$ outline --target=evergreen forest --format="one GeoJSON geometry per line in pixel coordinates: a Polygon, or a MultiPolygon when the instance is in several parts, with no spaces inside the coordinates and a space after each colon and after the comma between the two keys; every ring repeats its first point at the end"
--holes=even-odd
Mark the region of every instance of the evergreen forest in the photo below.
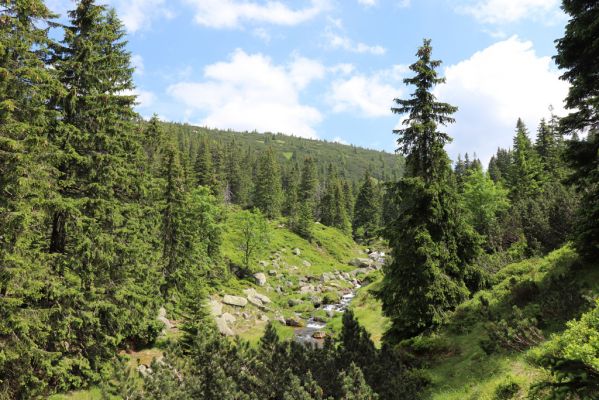
{"type": "Polygon", "coordinates": [[[270,132],[235,132],[141,117],[135,110],[134,69],[124,25],[114,9],[96,0],[75,0],[64,25],[45,0],[1,0],[0,5],[0,400],[33,399],[73,400],[193,399],[222,400],[599,399],[599,4],[594,0],[563,0],[562,8],[568,17],[563,37],[557,39],[554,60],[569,88],[565,102],[568,114],[540,120],[535,127],[513,120],[513,146],[498,149],[487,165],[476,156],[476,148],[452,161],[446,149],[453,139],[447,132],[461,104],[444,103],[434,94],[445,82],[431,39],[425,39],[415,51],[404,82],[407,94],[393,100],[392,112],[400,123],[388,137],[396,142],[396,153],[270,132]]]}

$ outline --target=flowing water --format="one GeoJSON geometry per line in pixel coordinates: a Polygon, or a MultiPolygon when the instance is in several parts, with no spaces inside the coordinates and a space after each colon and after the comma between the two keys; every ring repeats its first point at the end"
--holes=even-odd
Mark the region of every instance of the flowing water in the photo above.
{"type": "MultiPolygon", "coordinates": [[[[307,322],[305,327],[295,329],[295,340],[301,343],[308,344],[312,344],[318,347],[322,347],[325,339],[317,339],[313,337],[316,332],[324,332],[326,325],[326,323],[314,320],[312,316],[307,322]]],[[[342,313],[346,311],[349,305],[355,296],[357,291],[362,285],[357,284],[350,293],[343,295],[339,303],[323,305],[315,310],[322,310],[326,311],[328,315],[333,315],[337,313],[342,313]]]]}

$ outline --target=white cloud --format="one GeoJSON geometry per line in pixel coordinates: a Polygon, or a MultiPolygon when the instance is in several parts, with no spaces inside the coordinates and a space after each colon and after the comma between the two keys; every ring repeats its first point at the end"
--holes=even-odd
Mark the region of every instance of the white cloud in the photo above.
{"type": "Polygon", "coordinates": [[[143,29],[149,28],[153,20],[163,18],[169,19],[173,17],[173,13],[166,5],[164,0],[108,0],[109,4],[116,8],[119,16],[126,28],[128,32],[133,33],[143,29]]]}
{"type": "Polygon", "coordinates": [[[264,3],[255,1],[239,0],[185,0],[196,9],[194,21],[201,25],[214,28],[238,28],[246,21],[291,26],[300,24],[317,16],[330,7],[329,0],[311,0],[309,5],[303,8],[297,9],[292,9],[281,1],[270,0],[264,3]]]}
{"type": "MultiPolygon", "coordinates": [[[[171,19],[174,15],[170,8],[166,5],[168,2],[164,0],[106,0],[98,3],[101,4],[108,4],[108,6],[113,7],[117,10],[118,16],[129,33],[134,33],[143,29],[149,28],[152,22],[157,19],[164,18],[171,19]]],[[[68,18],[67,12],[76,8],[76,2],[73,0],[46,0],[46,3],[51,10],[61,15],[61,19],[68,18]]]]}
{"type": "Polygon", "coordinates": [[[410,6],[411,4],[411,0],[398,0],[398,2],[396,3],[398,7],[402,8],[406,8],[410,6]]]}
{"type": "Polygon", "coordinates": [[[269,43],[271,41],[271,37],[269,32],[266,29],[262,28],[257,28],[252,31],[252,33],[253,35],[259,38],[265,42],[265,43],[269,43]]]}
{"type": "Polygon", "coordinates": [[[136,102],[137,103],[136,108],[139,109],[147,109],[153,106],[156,100],[155,94],[149,91],[144,90],[136,88],[132,90],[126,90],[120,93],[124,95],[133,95],[137,97],[136,102]]]}
{"type": "Polygon", "coordinates": [[[402,91],[401,87],[399,83],[401,76],[405,71],[405,67],[397,65],[389,69],[376,72],[370,75],[357,74],[348,78],[335,80],[331,85],[330,89],[327,95],[327,100],[331,105],[334,112],[358,112],[367,117],[375,117],[390,116],[390,109],[393,104],[393,99],[401,95],[402,91]],[[395,85],[390,85],[391,81],[395,85]]]}
{"type": "Polygon", "coordinates": [[[326,29],[324,35],[327,41],[328,48],[341,49],[351,52],[358,53],[367,53],[375,55],[382,55],[386,53],[386,48],[379,45],[370,45],[360,42],[356,42],[340,31],[343,31],[343,26],[340,20],[329,19],[329,24],[326,29]]]}
{"type": "Polygon", "coordinates": [[[310,82],[323,77],[326,71],[318,62],[295,55],[288,65],[275,65],[270,58],[261,54],[248,54],[238,49],[231,56],[229,61],[208,65],[204,70],[204,79],[199,82],[181,82],[168,87],[168,93],[181,103],[188,109],[190,119],[198,112],[205,116],[200,123],[210,127],[279,132],[312,138],[316,137],[314,126],[322,120],[322,116],[317,109],[301,104],[299,100],[300,93],[310,82]]]}
{"type": "Polygon", "coordinates": [[[348,75],[352,73],[355,69],[354,65],[353,65],[349,63],[340,63],[328,68],[328,72],[330,72],[334,74],[344,75],[348,75]]]}
{"type": "Polygon", "coordinates": [[[537,56],[531,43],[514,36],[476,53],[466,60],[446,68],[445,72],[447,84],[439,86],[436,92],[441,101],[446,101],[461,108],[456,115],[456,123],[448,128],[448,132],[454,136],[454,143],[449,147],[453,156],[459,153],[476,151],[485,163],[499,146],[510,147],[517,118],[522,118],[529,127],[529,131],[533,134],[540,119],[549,117],[548,107],[553,104],[556,114],[564,114],[563,101],[569,86],[558,78],[560,74],[553,65],[550,57],[537,56]]]}
{"type": "Polygon", "coordinates": [[[548,16],[550,20],[554,20],[561,14],[559,10],[560,0],[470,0],[465,3],[462,2],[457,8],[458,11],[472,16],[480,22],[492,24],[510,23],[524,19],[535,19],[542,18],[547,21],[548,16]]]}
{"type": "Polygon", "coordinates": [[[373,6],[377,4],[377,0],[358,0],[358,3],[367,7],[369,7],[373,6]]]}

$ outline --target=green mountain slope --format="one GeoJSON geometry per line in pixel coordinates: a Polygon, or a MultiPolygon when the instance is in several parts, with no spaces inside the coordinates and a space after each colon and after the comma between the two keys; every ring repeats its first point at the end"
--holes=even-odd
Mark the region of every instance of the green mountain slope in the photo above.
{"type": "Polygon", "coordinates": [[[163,125],[167,131],[178,136],[180,143],[191,144],[200,136],[204,135],[225,145],[232,141],[236,142],[244,148],[249,148],[258,151],[264,150],[269,146],[276,150],[280,157],[281,161],[303,160],[303,158],[309,156],[315,159],[320,173],[323,175],[330,163],[334,164],[337,168],[347,179],[356,182],[362,179],[366,171],[370,171],[373,177],[383,180],[396,179],[401,176],[403,169],[403,157],[390,153],[327,141],[308,139],[280,134],[249,132],[238,132],[204,128],[186,124],[170,123],[164,123],[163,125]]]}

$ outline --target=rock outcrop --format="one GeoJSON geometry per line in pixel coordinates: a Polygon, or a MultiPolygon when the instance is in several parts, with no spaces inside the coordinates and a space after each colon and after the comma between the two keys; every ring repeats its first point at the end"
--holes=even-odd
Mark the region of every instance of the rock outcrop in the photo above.
{"type": "Polygon", "coordinates": [[[244,307],[246,306],[248,302],[245,298],[237,296],[229,295],[225,295],[223,299],[223,303],[226,304],[238,307],[244,307]]]}

